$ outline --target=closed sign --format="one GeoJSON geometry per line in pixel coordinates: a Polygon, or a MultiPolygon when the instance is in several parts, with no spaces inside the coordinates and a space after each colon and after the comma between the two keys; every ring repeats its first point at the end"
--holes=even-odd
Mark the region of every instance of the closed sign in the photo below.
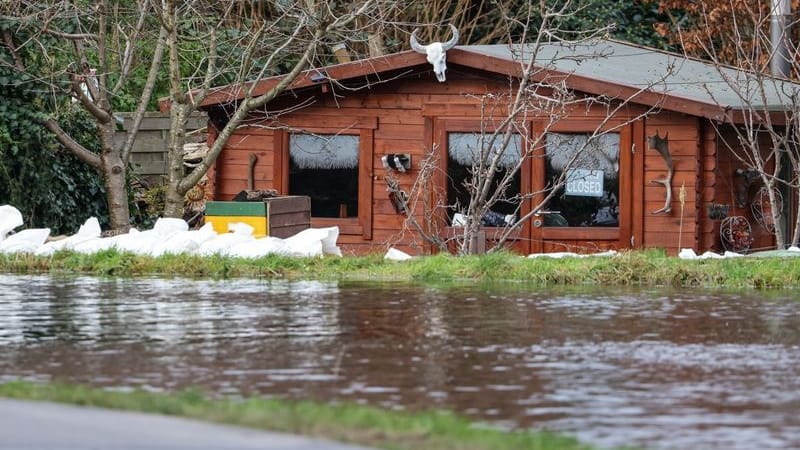
{"type": "Polygon", "coordinates": [[[568,169],[567,180],[564,194],[572,196],[602,197],[604,191],[603,186],[604,176],[604,172],[600,170],[576,169],[568,169]]]}

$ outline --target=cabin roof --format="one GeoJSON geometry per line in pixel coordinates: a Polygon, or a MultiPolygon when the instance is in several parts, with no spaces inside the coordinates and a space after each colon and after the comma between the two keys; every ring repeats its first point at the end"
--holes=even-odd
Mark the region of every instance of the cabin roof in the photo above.
{"type": "MultiPolygon", "coordinates": [[[[540,46],[536,61],[542,61],[542,66],[552,68],[558,72],[591,79],[600,84],[618,84],[637,89],[645,89],[696,102],[733,109],[745,109],[750,105],[762,110],[783,111],[790,97],[784,93],[800,90],[800,85],[780,78],[766,77],[764,94],[757,92],[752,74],[727,66],[717,69],[712,63],[672,53],[607,39],[599,39],[572,46],[549,44],[540,46]],[[731,85],[739,86],[739,93],[748,92],[749,98],[743,98],[732,89],[731,85]]],[[[509,61],[529,61],[533,47],[529,45],[478,45],[466,47],[469,52],[509,61]]]]}
{"type": "MultiPolygon", "coordinates": [[[[540,69],[535,76],[561,78],[573,89],[596,95],[605,95],[615,98],[629,98],[635,102],[716,120],[724,119],[726,111],[746,110],[750,104],[757,109],[777,112],[789,109],[791,93],[800,92],[800,84],[783,79],[767,77],[763,95],[747,72],[730,67],[719,70],[711,63],[667,52],[607,39],[598,39],[577,45],[545,44],[538,47],[535,64],[540,69]],[[730,88],[730,83],[740,83],[740,92],[749,92],[749,98],[743,98],[730,88]]],[[[424,55],[409,51],[308,70],[296,79],[289,89],[296,89],[316,85],[327,79],[341,81],[379,75],[385,72],[428,65],[424,55]]],[[[458,46],[448,51],[448,66],[451,71],[458,66],[517,77],[521,72],[521,66],[529,62],[535,47],[529,44],[521,45],[480,45],[458,46]]],[[[243,97],[244,88],[231,85],[218,88],[209,93],[200,107],[206,108],[216,104],[231,102],[243,97]]],[[[259,81],[254,90],[255,96],[264,93],[279,83],[282,77],[276,76],[259,81]]]]}

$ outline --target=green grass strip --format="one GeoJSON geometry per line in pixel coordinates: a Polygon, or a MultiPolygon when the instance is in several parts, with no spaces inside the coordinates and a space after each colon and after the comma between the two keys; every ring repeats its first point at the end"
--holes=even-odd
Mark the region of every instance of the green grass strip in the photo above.
{"type": "Polygon", "coordinates": [[[291,401],[259,398],[237,399],[212,399],[197,390],[188,390],[176,393],[155,393],[142,391],[122,392],[61,383],[37,384],[19,381],[0,384],[0,397],[29,400],[56,402],[87,406],[178,416],[214,422],[310,436],[386,449],[477,449],[588,450],[593,448],[579,443],[573,438],[542,432],[509,432],[478,426],[463,418],[448,412],[434,411],[415,413],[394,412],[366,406],[347,404],[323,404],[306,401],[291,401]]]}
{"type": "Polygon", "coordinates": [[[87,274],[105,276],[180,276],[192,278],[234,278],[239,277],[366,281],[393,281],[427,283],[467,281],[492,282],[517,282],[540,286],[575,285],[621,285],[726,288],[782,289],[800,287],[800,257],[712,259],[689,261],[667,256],[661,250],[650,250],[623,252],[613,257],[573,258],[554,259],[546,258],[530,259],[502,252],[479,256],[456,257],[445,255],[423,257],[404,262],[385,261],[380,254],[356,257],[296,258],[273,255],[257,259],[250,259],[216,256],[169,255],[155,258],[108,250],[89,255],[61,251],[47,258],[24,254],[0,255],[0,272],[32,274],[87,274]]]}

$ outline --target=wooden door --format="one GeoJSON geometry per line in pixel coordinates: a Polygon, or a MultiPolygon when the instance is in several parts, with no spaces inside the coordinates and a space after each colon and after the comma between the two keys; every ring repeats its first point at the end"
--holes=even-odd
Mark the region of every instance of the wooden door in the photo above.
{"type": "Polygon", "coordinates": [[[531,192],[536,193],[533,203],[534,207],[545,202],[538,214],[534,214],[530,220],[530,249],[532,253],[570,252],[590,253],[613,249],[624,249],[632,247],[632,174],[632,125],[618,125],[610,124],[602,136],[591,136],[597,125],[597,121],[565,119],[551,128],[541,141],[542,147],[532,161],[531,192]],[[552,187],[558,179],[563,179],[567,184],[551,194],[552,187]]]}
{"type": "MultiPolygon", "coordinates": [[[[463,181],[470,176],[471,164],[465,156],[464,151],[469,142],[480,145],[478,140],[482,137],[489,140],[493,131],[492,124],[476,119],[465,119],[448,118],[433,120],[433,147],[437,149],[440,169],[436,174],[435,184],[438,191],[432,194],[434,198],[432,204],[444,206],[438,209],[438,222],[443,225],[445,237],[456,238],[462,230],[454,222],[455,213],[463,212],[469,195],[463,187],[463,181]]],[[[511,216],[515,218],[523,217],[530,209],[530,200],[518,201],[499,201],[491,207],[491,213],[504,217],[511,216]]],[[[528,220],[523,225],[513,231],[505,246],[521,254],[530,253],[529,237],[530,233],[528,220]]],[[[485,239],[485,249],[492,248],[497,243],[497,239],[508,229],[504,226],[482,226],[481,231],[485,239]]],[[[530,184],[530,164],[526,161],[517,173],[512,190],[523,193],[530,184]]],[[[526,131],[514,135],[506,151],[510,153],[512,148],[519,152],[521,158],[527,155],[526,147],[529,141],[528,127],[524,127],[526,131]]]]}

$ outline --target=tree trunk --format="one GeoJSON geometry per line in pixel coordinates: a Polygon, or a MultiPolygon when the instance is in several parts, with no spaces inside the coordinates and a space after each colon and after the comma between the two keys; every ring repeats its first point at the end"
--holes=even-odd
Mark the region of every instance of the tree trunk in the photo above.
{"type": "Polygon", "coordinates": [[[164,21],[168,30],[166,40],[169,52],[170,110],[170,121],[169,142],[167,150],[167,190],[165,195],[164,216],[174,218],[182,218],[184,211],[184,196],[186,191],[181,192],[181,181],[184,177],[183,160],[183,148],[185,141],[185,122],[187,107],[187,98],[182,89],[182,78],[179,60],[176,9],[176,1],[172,0],[168,2],[164,12],[164,21]]]}
{"type": "Polygon", "coordinates": [[[369,33],[368,38],[369,57],[373,58],[383,56],[385,56],[386,52],[381,28],[377,30],[369,33]]]}
{"type": "Polygon", "coordinates": [[[130,217],[127,186],[127,174],[126,167],[114,143],[115,124],[113,120],[108,123],[98,125],[101,148],[101,169],[104,179],[111,230],[126,231],[130,229],[130,217]]]}
{"type": "Polygon", "coordinates": [[[465,230],[464,241],[462,245],[462,255],[473,255],[479,253],[478,250],[480,246],[477,240],[481,237],[480,232],[481,223],[480,218],[470,216],[467,220],[467,224],[465,226],[465,230]]]}
{"type": "Polygon", "coordinates": [[[167,190],[165,196],[164,217],[180,218],[184,216],[184,198],[186,191],[181,192],[181,181],[184,177],[183,154],[183,148],[185,141],[185,117],[186,105],[173,101],[170,111],[170,132],[167,156],[168,162],[168,177],[167,190]]]}
{"type": "Polygon", "coordinates": [[[130,217],[127,188],[126,172],[119,155],[110,155],[102,158],[103,172],[111,230],[126,231],[130,229],[130,217]]]}
{"type": "Polygon", "coordinates": [[[791,240],[792,245],[797,246],[800,244],[800,193],[798,189],[795,189],[794,192],[796,199],[797,204],[796,205],[797,211],[795,214],[795,219],[794,228],[792,236],[792,242],[791,240]]]}
{"type": "Polygon", "coordinates": [[[768,197],[771,205],[770,212],[775,229],[774,231],[776,247],[778,249],[785,249],[785,234],[783,226],[783,213],[782,208],[776,208],[777,202],[777,194],[776,196],[777,189],[773,180],[766,184],[768,191],[768,197]]]}
{"type": "Polygon", "coordinates": [[[184,195],[180,194],[176,189],[176,184],[169,183],[167,186],[165,197],[164,216],[174,218],[182,218],[184,213],[184,195]]]}

